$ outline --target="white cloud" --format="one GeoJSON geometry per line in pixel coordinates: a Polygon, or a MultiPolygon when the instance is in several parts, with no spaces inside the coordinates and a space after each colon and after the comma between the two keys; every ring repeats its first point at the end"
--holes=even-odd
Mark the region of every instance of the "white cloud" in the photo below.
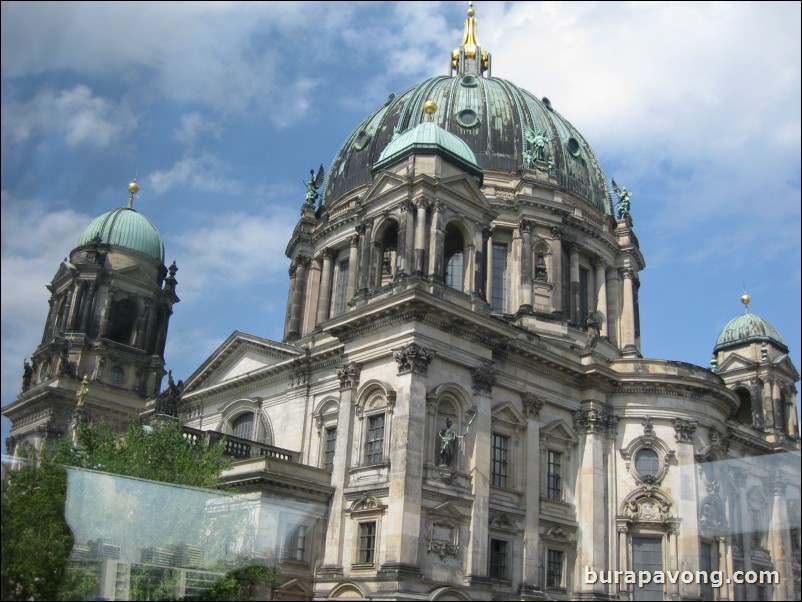
{"type": "Polygon", "coordinates": [[[47,312],[49,294],[45,286],[50,282],[58,267],[58,259],[73,248],[81,231],[90,221],[90,217],[70,209],[61,211],[45,211],[40,202],[13,198],[10,193],[2,191],[2,249],[0,275],[2,326],[2,400],[7,403],[19,391],[22,359],[32,353],[40,341],[47,312]]]}
{"type": "Polygon", "coordinates": [[[210,117],[199,112],[193,112],[181,116],[180,125],[174,132],[174,138],[180,142],[190,147],[194,146],[200,137],[207,135],[214,139],[219,139],[223,131],[220,125],[212,121],[210,117]]]}
{"type": "Polygon", "coordinates": [[[226,167],[224,163],[215,156],[209,153],[203,153],[195,157],[185,157],[178,160],[170,169],[155,171],[148,178],[149,187],[155,195],[162,195],[176,188],[190,188],[196,190],[210,192],[220,192],[230,196],[238,195],[242,189],[241,184],[234,180],[225,176],[226,167]]]}
{"type": "Polygon", "coordinates": [[[89,146],[96,148],[105,148],[135,127],[137,120],[126,106],[118,104],[107,98],[94,95],[91,89],[83,85],[77,85],[71,89],[59,90],[46,89],[39,91],[30,101],[4,100],[2,111],[3,142],[22,143],[36,135],[49,135],[57,131],[69,147],[89,146]]]}

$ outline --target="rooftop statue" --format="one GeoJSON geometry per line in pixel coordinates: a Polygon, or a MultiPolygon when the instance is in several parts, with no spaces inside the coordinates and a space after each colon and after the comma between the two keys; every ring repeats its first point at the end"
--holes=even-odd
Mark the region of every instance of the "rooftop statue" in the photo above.
{"type": "Polygon", "coordinates": [[[314,208],[315,204],[320,197],[318,190],[323,183],[324,179],[324,169],[321,163],[316,176],[314,169],[310,169],[310,182],[303,182],[307,190],[305,201],[305,206],[308,207],[314,208]]]}
{"type": "Polygon", "coordinates": [[[632,194],[628,191],[626,187],[619,187],[613,177],[612,181],[613,189],[619,200],[615,205],[618,211],[618,219],[627,219],[631,220],[630,211],[630,201],[632,194]]]}

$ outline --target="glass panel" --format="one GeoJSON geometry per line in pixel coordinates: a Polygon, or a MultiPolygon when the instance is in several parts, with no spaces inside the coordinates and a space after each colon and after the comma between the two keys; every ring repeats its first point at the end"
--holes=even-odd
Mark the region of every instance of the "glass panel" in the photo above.
{"type": "Polygon", "coordinates": [[[507,481],[508,444],[508,437],[493,433],[492,454],[491,479],[492,485],[500,487],[507,487],[507,481]]]}
{"type": "Polygon", "coordinates": [[[650,449],[641,449],[636,453],[635,466],[636,470],[640,477],[646,480],[653,480],[659,472],[660,465],[658,456],[656,452],[650,449]]]}
{"type": "Polygon", "coordinates": [[[372,564],[374,560],[376,526],[376,522],[368,522],[359,524],[359,553],[358,562],[361,564],[372,564]]]}
{"type": "Polygon", "coordinates": [[[463,255],[461,251],[454,253],[448,258],[446,273],[446,285],[461,291],[463,290],[463,255]]]}
{"type": "Polygon", "coordinates": [[[547,498],[554,500],[562,500],[561,469],[561,453],[550,451],[548,453],[547,491],[547,498]]]}
{"type": "Polygon", "coordinates": [[[563,582],[564,552],[557,550],[548,550],[547,561],[547,587],[552,588],[563,588],[563,582]]]}
{"type": "MultiPolygon", "coordinates": [[[[633,549],[633,569],[636,571],[647,571],[654,572],[663,570],[662,549],[662,539],[658,538],[652,538],[634,537],[632,541],[633,549]]],[[[663,585],[651,582],[639,588],[634,589],[633,601],[658,601],[663,600],[663,585]]]]}
{"type": "Polygon", "coordinates": [[[384,414],[369,417],[368,422],[368,430],[365,447],[365,460],[367,464],[372,464],[381,463],[383,459],[384,414]]]}
{"type": "Polygon", "coordinates": [[[490,577],[493,579],[499,579],[503,580],[508,578],[507,565],[507,552],[508,542],[501,540],[491,539],[490,554],[490,577]]]}
{"type": "Polygon", "coordinates": [[[333,427],[325,429],[324,452],[324,468],[329,471],[333,471],[333,463],[336,443],[337,427],[333,427]]]}

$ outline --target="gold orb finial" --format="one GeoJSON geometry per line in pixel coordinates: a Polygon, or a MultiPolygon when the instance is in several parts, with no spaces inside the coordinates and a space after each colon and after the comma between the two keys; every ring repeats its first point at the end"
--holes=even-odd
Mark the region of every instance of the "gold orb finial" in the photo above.
{"type": "Polygon", "coordinates": [[[135,176],[129,184],[127,188],[130,194],[128,201],[128,209],[132,208],[133,203],[134,199],[134,195],[139,192],[140,189],[135,176]]]}
{"type": "Polygon", "coordinates": [[[468,9],[467,14],[469,17],[473,17],[475,13],[475,11],[473,7],[473,2],[471,1],[467,4],[469,4],[469,8],[468,9]]]}
{"type": "Polygon", "coordinates": [[[424,112],[428,115],[432,115],[437,111],[437,106],[435,102],[430,99],[424,103],[423,108],[424,112]]]}
{"type": "Polygon", "coordinates": [[[741,301],[745,306],[746,311],[748,312],[748,304],[750,303],[751,299],[750,295],[744,289],[744,292],[740,298],[741,301]]]}

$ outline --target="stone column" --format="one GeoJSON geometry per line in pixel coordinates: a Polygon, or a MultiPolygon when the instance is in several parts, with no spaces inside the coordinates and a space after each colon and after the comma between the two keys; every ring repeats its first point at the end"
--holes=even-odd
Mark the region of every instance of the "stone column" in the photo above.
{"type": "Polygon", "coordinates": [[[491,229],[477,225],[478,230],[477,234],[481,236],[481,241],[476,241],[479,242],[476,260],[476,268],[474,290],[474,294],[480,299],[487,301],[488,299],[486,284],[488,271],[488,243],[491,229]]]}
{"type": "Polygon", "coordinates": [[[353,361],[342,364],[337,370],[337,375],[340,382],[340,395],[337,428],[337,438],[334,455],[331,482],[335,489],[332,497],[330,514],[328,520],[321,572],[325,577],[336,578],[343,575],[343,538],[345,515],[345,506],[344,489],[347,485],[347,477],[354,439],[353,426],[353,407],[361,373],[361,366],[353,361]]]}
{"type": "Polygon", "coordinates": [[[424,439],[426,415],[426,375],[433,356],[430,351],[414,343],[410,343],[392,352],[398,369],[396,400],[393,412],[392,439],[395,443],[390,450],[389,498],[385,534],[386,559],[381,568],[382,574],[421,578],[418,556],[421,533],[422,486],[424,458],[426,443],[424,439]]]}
{"type": "Polygon", "coordinates": [[[777,428],[774,409],[771,379],[767,378],[763,380],[763,390],[761,398],[761,403],[763,407],[763,411],[764,415],[766,428],[771,429],[777,428]]]}
{"type": "Polygon", "coordinates": [[[635,275],[632,270],[627,269],[623,269],[619,271],[623,281],[623,305],[621,315],[621,335],[620,346],[622,351],[632,353],[637,352],[635,326],[634,285],[634,281],[635,275]]]}
{"type": "Polygon", "coordinates": [[[100,319],[98,338],[103,338],[107,335],[109,326],[111,309],[115,295],[117,290],[116,287],[108,286],[106,297],[105,297],[100,319]]]}
{"type": "Polygon", "coordinates": [[[540,583],[538,559],[539,539],[540,479],[540,425],[539,414],[546,401],[530,393],[525,393],[522,397],[522,406],[527,420],[525,474],[525,506],[526,512],[524,530],[523,555],[523,570],[521,590],[521,594],[534,593],[540,583]]]}
{"type": "Polygon", "coordinates": [[[79,310],[78,303],[82,285],[81,281],[77,281],[73,284],[73,288],[66,317],[66,323],[65,332],[74,332],[76,324],[78,320],[79,310]]]}
{"type": "Polygon", "coordinates": [[[400,214],[397,241],[397,249],[395,261],[395,280],[404,278],[407,274],[409,267],[406,261],[407,233],[409,209],[407,201],[402,201],[399,206],[399,210],[400,214]]]}
{"type": "Polygon", "coordinates": [[[620,339],[619,335],[620,305],[620,288],[619,273],[617,269],[612,268],[608,268],[606,276],[608,291],[607,316],[608,330],[608,336],[611,343],[618,347],[620,339]]]}
{"type": "MultiPolygon", "coordinates": [[[[576,566],[581,567],[588,566],[600,570],[609,570],[608,557],[606,552],[608,500],[606,489],[607,481],[605,457],[608,437],[615,437],[618,419],[608,409],[597,402],[590,402],[590,407],[574,413],[574,423],[577,434],[582,437],[577,452],[579,466],[575,498],[579,530],[582,535],[579,541],[576,566]]],[[[590,598],[603,596],[608,593],[604,584],[584,584],[581,569],[575,577],[574,597],[590,598]]]]}
{"type": "MultiPolygon", "coordinates": [[[[681,475],[689,475],[689,478],[679,478],[678,492],[673,495],[676,502],[675,516],[681,519],[681,525],[684,536],[678,539],[678,555],[688,567],[699,567],[700,563],[698,534],[699,530],[698,512],[701,504],[700,493],[697,488],[697,479],[693,478],[697,473],[697,466],[694,448],[694,439],[698,424],[694,421],[680,418],[675,418],[674,424],[676,447],[676,467],[681,475]]],[[[699,583],[684,584],[685,596],[694,599],[698,599],[699,593],[699,583]]]]}
{"type": "Polygon", "coordinates": [[[306,272],[311,262],[310,258],[299,254],[294,261],[295,272],[290,304],[290,315],[288,323],[287,334],[286,338],[290,341],[301,337],[301,323],[304,304],[304,294],[306,286],[306,272]]]}
{"type": "Polygon", "coordinates": [[[80,331],[88,333],[89,326],[89,322],[91,315],[91,310],[94,302],[95,282],[91,280],[88,284],[82,303],[81,317],[79,327],[80,331]]]}
{"type": "Polygon", "coordinates": [[[569,251],[570,273],[569,291],[570,303],[570,322],[578,327],[580,325],[584,317],[579,315],[580,301],[579,276],[579,247],[575,244],[569,244],[569,251]]]}
{"type": "Polygon", "coordinates": [[[357,294],[363,295],[367,293],[369,289],[370,263],[370,242],[372,227],[372,220],[366,220],[356,228],[359,235],[359,256],[358,261],[359,265],[355,266],[358,276],[358,287],[357,294]]]}
{"type": "Polygon", "coordinates": [[[349,239],[349,265],[346,294],[346,301],[350,300],[356,293],[358,266],[358,247],[360,238],[359,231],[360,227],[357,227],[357,234],[352,235],[349,239]]]}
{"type": "Polygon", "coordinates": [[[767,542],[775,568],[779,573],[779,581],[776,587],[774,600],[794,600],[794,578],[792,562],[793,556],[790,537],[786,497],[787,481],[778,468],[768,479],[768,490],[773,494],[771,514],[771,519],[769,524],[767,542]]]}
{"type": "Polygon", "coordinates": [[[319,325],[323,322],[328,319],[331,299],[331,284],[334,254],[333,250],[326,248],[323,252],[321,279],[318,301],[316,324],[319,325]]]}
{"type": "Polygon", "coordinates": [[[142,299],[142,305],[138,319],[136,333],[134,342],[134,346],[145,350],[147,346],[147,340],[148,320],[150,313],[150,308],[152,301],[151,299],[142,299]]]}
{"type": "Polygon", "coordinates": [[[531,221],[526,219],[521,219],[518,225],[522,240],[521,259],[521,272],[520,295],[521,303],[518,311],[522,313],[531,313],[533,310],[533,299],[532,280],[533,276],[532,261],[532,241],[531,234],[533,225],[531,221]]]}
{"type": "Polygon", "coordinates": [[[492,363],[488,361],[482,367],[471,369],[473,384],[474,401],[476,408],[473,451],[469,463],[469,470],[471,474],[471,492],[474,498],[471,510],[470,540],[466,554],[466,576],[469,582],[479,585],[488,584],[488,545],[490,458],[492,427],[491,419],[492,403],[492,391],[496,378],[492,363]]]}
{"type": "Polygon", "coordinates": [[[780,435],[785,435],[788,428],[788,424],[786,420],[785,409],[780,388],[780,380],[776,377],[774,377],[769,379],[771,386],[771,396],[773,409],[775,416],[775,427],[780,435]]]}
{"type": "MultiPolygon", "coordinates": [[[[629,555],[630,546],[628,540],[628,528],[625,526],[617,526],[618,544],[618,561],[616,570],[626,571],[630,570],[629,555]]],[[[628,585],[620,581],[617,587],[611,588],[611,593],[628,593],[624,596],[619,595],[619,599],[626,600],[630,599],[628,595],[629,589],[628,585]]]]}
{"type": "Polygon", "coordinates": [[[45,327],[43,332],[42,343],[43,344],[49,340],[54,335],[55,323],[58,310],[58,298],[52,294],[48,301],[49,305],[49,309],[48,316],[45,327]]]}
{"type": "Polygon", "coordinates": [[[425,249],[426,215],[429,202],[424,196],[414,200],[417,211],[415,229],[414,252],[414,273],[422,276],[425,272],[425,260],[426,256],[425,249]]]}
{"type": "Polygon", "coordinates": [[[563,233],[561,229],[556,227],[552,229],[552,239],[548,242],[549,248],[552,258],[552,272],[550,276],[550,280],[553,286],[552,293],[552,313],[556,315],[563,315],[563,283],[566,276],[564,272],[562,245],[562,239],[563,233]]]}
{"type": "Polygon", "coordinates": [[[444,232],[443,215],[445,208],[443,202],[436,200],[432,206],[432,221],[430,237],[429,272],[430,279],[437,282],[443,282],[444,267],[443,263],[444,259],[444,243],[445,237],[444,232]]]}
{"type": "Polygon", "coordinates": [[[596,296],[597,300],[596,310],[600,318],[600,337],[608,337],[608,322],[607,299],[606,274],[606,269],[604,263],[601,259],[594,260],[595,277],[597,292],[596,296]]]}

